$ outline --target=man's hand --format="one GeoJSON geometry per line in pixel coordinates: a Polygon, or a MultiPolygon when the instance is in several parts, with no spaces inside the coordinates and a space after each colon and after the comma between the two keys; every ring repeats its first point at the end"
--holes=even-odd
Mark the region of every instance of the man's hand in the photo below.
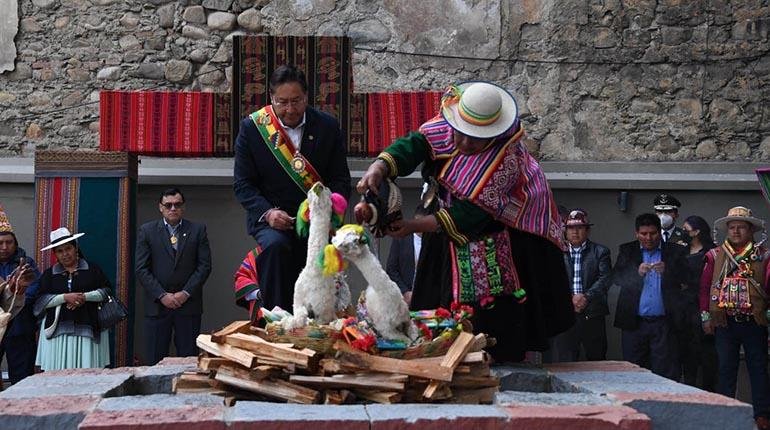
{"type": "Polygon", "coordinates": [[[585,295],[581,293],[572,295],[572,301],[575,313],[580,313],[584,310],[588,303],[588,301],[585,295]]]}
{"type": "Polygon", "coordinates": [[[294,228],[294,218],[290,216],[284,211],[280,209],[271,209],[265,214],[265,219],[269,226],[277,230],[290,230],[294,228]]]}
{"type": "Polygon", "coordinates": [[[187,301],[189,297],[185,292],[181,291],[179,292],[173,293],[173,295],[176,300],[179,304],[179,306],[181,306],[187,301]]]}
{"type": "Polygon", "coordinates": [[[376,161],[372,163],[356,186],[357,193],[364,194],[368,189],[376,195],[377,195],[379,190],[379,186],[387,174],[387,165],[384,161],[376,161]]]}
{"type": "Polygon", "coordinates": [[[176,300],[175,295],[171,293],[168,293],[163,295],[160,299],[161,303],[167,308],[172,309],[176,309],[180,307],[182,305],[176,300]]]}
{"type": "Polygon", "coordinates": [[[652,263],[652,270],[654,270],[660,274],[663,274],[665,270],[665,263],[662,261],[657,261],[659,262],[652,263]]]}
{"type": "Polygon", "coordinates": [[[412,291],[408,291],[404,293],[403,294],[403,298],[407,305],[410,305],[411,303],[412,295],[412,291]]]}
{"type": "Polygon", "coordinates": [[[639,266],[638,270],[638,274],[643,277],[650,271],[652,270],[652,264],[642,262],[639,266]]]}

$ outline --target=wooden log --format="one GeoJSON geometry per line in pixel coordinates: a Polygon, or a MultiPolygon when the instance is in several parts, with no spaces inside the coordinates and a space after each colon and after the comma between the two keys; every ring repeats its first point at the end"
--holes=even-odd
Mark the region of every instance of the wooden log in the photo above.
{"type": "Polygon", "coordinates": [[[251,323],[250,321],[234,321],[229,324],[221,329],[211,334],[211,341],[220,344],[225,343],[224,340],[226,336],[231,334],[238,333],[250,333],[251,323]]]}
{"type": "Polygon", "coordinates": [[[368,389],[382,391],[404,391],[405,387],[405,382],[364,376],[352,375],[338,375],[330,377],[320,376],[291,375],[288,381],[308,386],[316,387],[321,389],[348,388],[368,389]]]}
{"type": "Polygon", "coordinates": [[[299,350],[283,347],[266,341],[260,337],[241,333],[235,333],[225,337],[225,343],[251,352],[261,357],[282,362],[292,363],[301,368],[315,369],[321,357],[311,350],[299,350]]]}
{"type": "Polygon", "coordinates": [[[483,350],[487,345],[487,337],[485,333],[480,333],[475,336],[472,345],[469,352],[477,352],[483,350]]]}
{"type": "Polygon", "coordinates": [[[278,360],[258,357],[257,361],[259,365],[265,365],[281,369],[284,373],[292,374],[296,373],[297,364],[285,362],[278,360]]]}
{"type": "Polygon", "coordinates": [[[446,400],[448,403],[463,404],[493,404],[495,395],[499,390],[495,387],[486,387],[488,388],[472,389],[463,389],[453,388],[453,394],[451,398],[446,400]]]}
{"type": "Polygon", "coordinates": [[[485,376],[480,376],[462,375],[456,374],[450,384],[451,387],[464,388],[476,388],[499,387],[499,380],[497,377],[485,376]]]}
{"type": "Polygon", "coordinates": [[[444,367],[438,366],[432,363],[425,363],[418,360],[403,360],[371,355],[354,349],[345,343],[339,341],[334,345],[338,352],[338,359],[343,365],[353,367],[364,370],[369,370],[381,372],[407,375],[444,381],[451,381],[452,377],[452,369],[444,367]]]}
{"type": "MultiPolygon", "coordinates": [[[[468,352],[476,338],[472,334],[465,332],[461,332],[456,339],[445,355],[439,367],[446,369],[450,369],[454,374],[454,370],[463,359],[468,352]]],[[[440,381],[431,381],[431,382],[422,395],[427,399],[432,399],[436,398],[437,393],[442,384],[440,381]]]]}
{"type": "MultiPolygon", "coordinates": [[[[478,351],[476,352],[470,352],[465,355],[462,359],[460,364],[466,364],[487,363],[489,362],[489,358],[488,354],[484,351],[478,351]]],[[[444,356],[439,357],[418,358],[409,361],[414,361],[424,363],[428,363],[432,365],[440,365],[444,358],[444,356]]]]}
{"type": "Polygon", "coordinates": [[[269,378],[280,378],[283,373],[280,368],[268,365],[260,365],[252,369],[251,369],[249,373],[252,378],[256,380],[261,380],[269,378]]]}
{"type": "Polygon", "coordinates": [[[226,366],[222,366],[217,373],[215,379],[229,385],[242,389],[264,395],[269,397],[281,399],[295,403],[309,404],[318,403],[320,399],[320,394],[318,391],[285,381],[279,380],[266,379],[260,381],[239,377],[226,366]]]}
{"type": "Polygon", "coordinates": [[[204,391],[211,391],[212,389],[209,383],[210,377],[206,374],[200,374],[193,372],[186,372],[176,377],[172,381],[172,392],[177,393],[177,392],[204,391]]]}
{"type": "Polygon", "coordinates": [[[322,373],[326,375],[335,374],[340,374],[351,373],[355,372],[358,368],[345,365],[338,360],[333,358],[322,358],[319,363],[319,368],[322,373]]]}
{"type": "Polygon", "coordinates": [[[201,349],[215,356],[228,359],[249,368],[255,367],[257,364],[257,356],[251,352],[225,344],[218,344],[211,341],[211,335],[201,334],[196,340],[196,345],[201,349]]]}
{"type": "Polygon", "coordinates": [[[214,371],[224,364],[232,363],[233,362],[224,358],[214,357],[199,357],[198,362],[198,368],[205,371],[214,371]]]}
{"type": "Polygon", "coordinates": [[[344,403],[344,399],[339,390],[327,390],[323,392],[323,404],[329,404],[340,405],[344,403]]]}
{"type": "Polygon", "coordinates": [[[455,377],[458,375],[483,376],[490,376],[490,368],[488,364],[460,364],[455,369],[455,377]]]}
{"type": "Polygon", "coordinates": [[[370,401],[383,404],[391,404],[400,402],[403,397],[402,393],[396,392],[379,391],[361,390],[354,390],[354,394],[359,398],[370,401]]]}

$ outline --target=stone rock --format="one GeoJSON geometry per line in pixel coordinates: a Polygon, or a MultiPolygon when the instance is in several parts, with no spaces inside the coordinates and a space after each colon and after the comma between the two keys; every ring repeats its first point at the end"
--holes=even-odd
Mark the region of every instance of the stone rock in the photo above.
{"type": "Polygon", "coordinates": [[[67,125],[63,126],[59,129],[58,134],[59,134],[66,137],[70,137],[75,136],[81,133],[82,129],[80,126],[74,125],[67,125]]]}
{"type": "Polygon", "coordinates": [[[205,65],[200,68],[198,75],[198,80],[201,84],[206,85],[216,85],[220,83],[225,79],[225,75],[221,70],[217,70],[217,67],[210,65],[205,65]]]}
{"type": "Polygon", "coordinates": [[[141,44],[136,35],[130,34],[119,38],[118,43],[122,50],[127,51],[141,48],[141,44]]]}
{"type": "Polygon", "coordinates": [[[89,131],[93,132],[94,133],[98,133],[100,130],[100,125],[99,121],[92,121],[94,122],[90,122],[88,126],[89,131]]]}
{"type": "Polygon", "coordinates": [[[165,78],[170,81],[183,83],[189,81],[192,75],[192,63],[184,60],[169,60],[165,66],[165,78]]]}
{"type": "Polygon", "coordinates": [[[261,32],[263,28],[262,23],[262,18],[260,13],[255,9],[248,9],[238,15],[237,20],[238,24],[242,27],[250,31],[257,32],[261,32]]]}
{"type": "Polygon", "coordinates": [[[54,6],[56,2],[56,0],[32,0],[32,4],[37,7],[41,9],[45,9],[54,6]]]}
{"type": "Polygon", "coordinates": [[[738,120],[740,113],[740,108],[732,102],[724,99],[717,98],[712,101],[709,107],[709,113],[711,121],[714,124],[720,129],[732,129],[738,120]]]}
{"type": "Polygon", "coordinates": [[[232,0],[203,0],[202,4],[204,8],[222,11],[229,11],[232,4],[232,0]]]}
{"type": "Polygon", "coordinates": [[[121,66],[111,66],[101,69],[97,74],[97,80],[118,80],[121,75],[121,66]]]}
{"type": "Polygon", "coordinates": [[[160,5],[168,3],[174,0],[145,0],[154,5],[160,5]]]}
{"type": "MultiPolygon", "coordinates": [[[[16,64],[15,70],[9,73],[2,76],[10,81],[16,81],[23,80],[31,78],[33,74],[32,69],[28,64],[19,62],[21,63],[16,64]]],[[[0,71],[4,70],[0,61],[0,71]]],[[[11,62],[11,70],[13,67],[13,62],[11,62]]],[[[9,68],[5,70],[10,70],[9,68]]]]}
{"type": "Polygon", "coordinates": [[[119,21],[122,26],[129,29],[134,28],[138,25],[140,18],[134,14],[129,12],[124,14],[119,21]]]}
{"type": "Polygon", "coordinates": [[[692,35],[692,29],[684,27],[663,27],[661,30],[661,40],[664,45],[679,45],[686,42],[691,39],[692,35]]]}
{"type": "Polygon", "coordinates": [[[164,68],[160,65],[155,63],[141,63],[135,70],[128,72],[128,76],[157,80],[161,80],[165,78],[165,72],[164,68]]]}
{"type": "Polygon", "coordinates": [[[389,30],[379,20],[373,19],[369,19],[359,22],[353,23],[348,31],[348,35],[357,43],[377,42],[387,43],[391,37],[389,30]]]}
{"type": "Polygon", "coordinates": [[[209,50],[200,48],[196,48],[188,54],[188,58],[194,62],[199,63],[204,63],[208,61],[210,54],[211,54],[209,50]]]}
{"type": "Polygon", "coordinates": [[[3,0],[0,5],[4,11],[2,17],[0,17],[0,74],[6,71],[13,71],[17,54],[17,48],[14,40],[16,37],[19,29],[18,2],[15,1],[3,0]]]}
{"type": "Polygon", "coordinates": [[[74,91],[64,96],[61,101],[61,105],[66,107],[67,106],[73,106],[80,103],[84,101],[83,93],[79,91],[74,91]]]}
{"type": "Polygon", "coordinates": [[[29,17],[23,18],[20,22],[20,29],[25,33],[36,33],[42,31],[42,27],[38,23],[35,17],[29,17]]]}
{"type": "Polygon", "coordinates": [[[153,37],[145,41],[144,46],[145,49],[150,50],[161,51],[165,49],[166,43],[166,38],[163,36],[156,36],[158,37],[153,37]]]}
{"type": "Polygon", "coordinates": [[[185,25],[182,29],[182,36],[192,39],[207,39],[210,33],[205,29],[204,29],[190,25],[185,25]]]}
{"type": "Polygon", "coordinates": [[[70,21],[70,17],[66,16],[62,16],[55,19],[54,24],[54,28],[58,29],[62,29],[66,27],[69,23],[70,21]]]}
{"type": "Polygon", "coordinates": [[[119,1],[117,0],[91,0],[92,3],[97,6],[109,6],[119,1]]]}
{"type": "Polygon", "coordinates": [[[79,67],[71,67],[67,69],[66,73],[71,80],[77,82],[84,82],[89,81],[91,77],[90,72],[86,69],[79,67]]]}
{"type": "Polygon", "coordinates": [[[13,94],[8,92],[1,92],[0,90],[0,105],[4,105],[6,106],[16,101],[17,97],[13,94]]]}
{"type": "Polygon", "coordinates": [[[190,6],[185,9],[181,17],[186,21],[192,23],[206,23],[206,19],[205,10],[202,6],[190,6]]]}
{"type": "Polygon", "coordinates": [[[742,141],[737,142],[731,142],[727,143],[724,147],[724,153],[728,160],[745,160],[749,158],[751,154],[751,149],[747,143],[742,141]]]}
{"type": "Polygon", "coordinates": [[[159,17],[159,26],[162,28],[171,28],[174,26],[175,8],[175,4],[169,4],[163,6],[159,8],[157,12],[159,17]]]}
{"type": "Polygon", "coordinates": [[[207,26],[215,30],[220,30],[225,31],[230,30],[235,27],[235,24],[238,18],[233,14],[225,12],[213,12],[208,15],[207,22],[207,26]]]}
{"type": "Polygon", "coordinates": [[[33,122],[28,126],[25,132],[25,137],[29,139],[38,139],[42,137],[43,135],[43,131],[41,127],[36,123],[33,122]]]}
{"type": "Polygon", "coordinates": [[[612,29],[608,28],[597,28],[594,34],[593,43],[594,47],[599,49],[614,48],[617,44],[617,35],[612,29]]]}
{"type": "Polygon", "coordinates": [[[219,47],[214,55],[211,59],[212,62],[221,63],[227,63],[231,61],[232,55],[232,47],[230,43],[222,43],[219,47]]]}
{"type": "Polygon", "coordinates": [[[761,158],[761,159],[766,160],[770,159],[770,136],[765,136],[763,140],[761,142],[758,148],[759,154],[761,158]]]}
{"type": "Polygon", "coordinates": [[[718,148],[716,144],[713,140],[709,139],[701,142],[697,145],[695,152],[696,157],[700,159],[713,159],[718,153],[718,148]]]}

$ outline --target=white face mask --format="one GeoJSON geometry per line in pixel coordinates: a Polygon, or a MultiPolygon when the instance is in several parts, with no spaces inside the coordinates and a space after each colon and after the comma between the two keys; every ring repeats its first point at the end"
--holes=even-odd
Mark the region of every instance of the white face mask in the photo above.
{"type": "Polygon", "coordinates": [[[662,229],[667,230],[672,226],[674,221],[672,217],[670,215],[663,213],[659,214],[658,215],[658,216],[661,222],[661,225],[662,229]]]}

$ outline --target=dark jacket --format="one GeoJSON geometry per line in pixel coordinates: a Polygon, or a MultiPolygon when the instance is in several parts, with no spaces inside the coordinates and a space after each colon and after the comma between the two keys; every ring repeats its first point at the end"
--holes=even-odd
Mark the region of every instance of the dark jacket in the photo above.
{"type": "MultiPolygon", "coordinates": [[[[617,260],[613,272],[613,283],[621,287],[618,298],[614,325],[618,328],[632,330],[637,328],[639,303],[643,287],[643,278],[638,273],[638,268],[642,261],[642,254],[639,241],[633,241],[620,246],[617,260]]],[[[689,270],[686,260],[687,248],[677,244],[661,242],[662,248],[661,260],[665,263],[665,269],[661,281],[661,290],[665,312],[668,321],[678,327],[683,324],[684,315],[678,311],[681,286],[686,285],[689,279],[689,270]]]]}
{"type": "Polygon", "coordinates": [[[5,263],[0,263],[0,276],[7,278],[19,265],[20,258],[23,258],[28,265],[29,263],[35,274],[35,281],[28,286],[25,292],[25,302],[24,306],[17,316],[12,319],[6,331],[5,337],[10,337],[24,335],[28,336],[34,334],[37,330],[37,322],[33,312],[33,308],[35,300],[39,287],[39,281],[40,273],[33,258],[27,256],[25,250],[17,246],[17,249],[13,256],[5,263]]]}
{"type": "MultiPolygon", "coordinates": [[[[242,119],[240,130],[236,140],[234,163],[234,189],[237,200],[247,210],[247,232],[254,237],[258,229],[257,225],[261,216],[269,209],[277,207],[294,217],[301,202],[306,198],[306,194],[292,180],[278,162],[263,140],[251,118],[242,119]]],[[[306,109],[305,124],[300,151],[321,176],[323,183],[333,191],[349,198],[351,190],[351,179],[346,157],[345,142],[338,123],[332,116],[309,107],[306,109]]]]}
{"type": "Polygon", "coordinates": [[[170,236],[163,219],[146,223],[139,228],[136,249],[136,258],[135,269],[138,281],[143,286],[145,294],[145,316],[157,316],[163,307],[159,300],[163,294],[185,291],[191,296],[177,311],[180,315],[198,315],[202,313],[202,288],[211,271],[211,254],[205,225],[184,219],[177,233],[178,237],[177,252],[174,251],[170,242],[170,236]]]}
{"type": "MultiPolygon", "coordinates": [[[[607,303],[607,294],[611,281],[611,257],[609,249],[606,247],[588,240],[585,247],[581,253],[581,275],[584,294],[588,300],[588,304],[579,317],[586,318],[609,315],[609,310],[607,303]]],[[[571,284],[574,272],[573,264],[569,250],[564,253],[564,259],[570,283],[571,284]]]]}
{"type": "Polygon", "coordinates": [[[388,275],[398,286],[402,294],[412,290],[414,278],[415,270],[414,239],[412,234],[402,238],[394,238],[391,245],[386,266],[386,271],[388,275]]]}

